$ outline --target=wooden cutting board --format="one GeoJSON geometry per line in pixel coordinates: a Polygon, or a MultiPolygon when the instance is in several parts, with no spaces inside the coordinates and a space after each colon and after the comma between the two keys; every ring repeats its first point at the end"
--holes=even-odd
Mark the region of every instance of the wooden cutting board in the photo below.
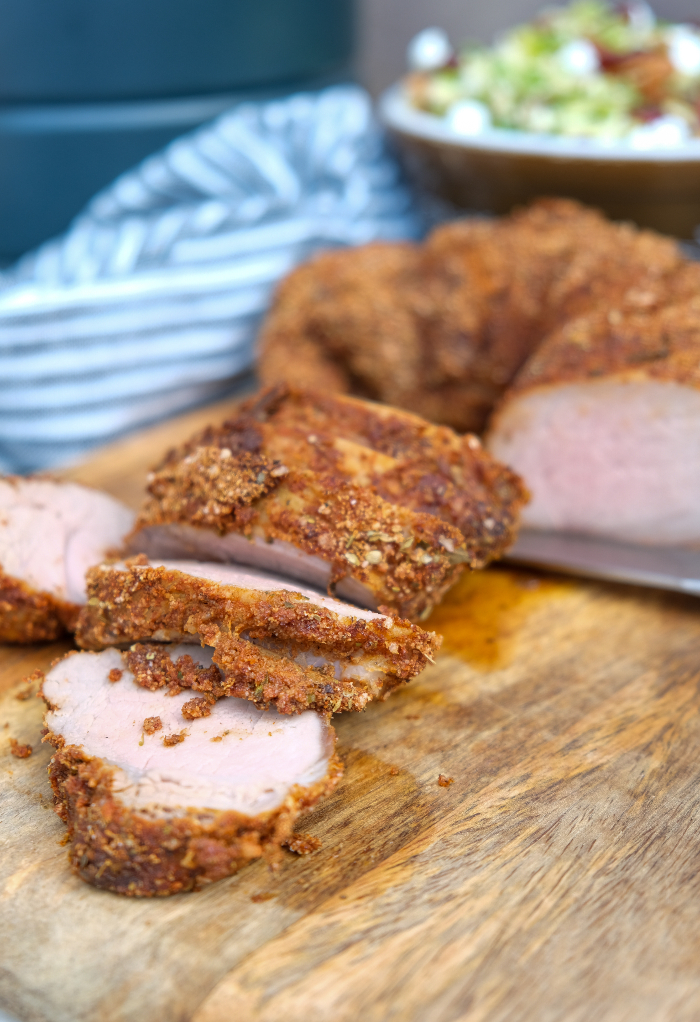
{"type": "MultiPolygon", "coordinates": [[[[496,569],[467,576],[430,621],[446,640],[437,664],[385,703],[335,719],[347,775],[337,791],[302,826],[323,841],[322,850],[300,859],[289,853],[277,874],[260,862],[202,892],[158,900],[130,900],[86,887],[67,867],[62,824],[52,811],[46,768],[51,750],[39,743],[41,701],[14,697],[20,679],[70,646],[2,650],[0,720],[0,1005],[20,1019],[45,1022],[346,1022],[502,1022],[688,1022],[700,1018],[700,602],[688,597],[496,569]],[[17,760],[8,753],[10,736],[35,747],[31,758],[17,760]],[[447,788],[437,783],[440,773],[454,780],[447,788]]],[[[115,446],[68,474],[138,504],[147,465],[198,425],[223,414],[219,405],[115,446]]]]}

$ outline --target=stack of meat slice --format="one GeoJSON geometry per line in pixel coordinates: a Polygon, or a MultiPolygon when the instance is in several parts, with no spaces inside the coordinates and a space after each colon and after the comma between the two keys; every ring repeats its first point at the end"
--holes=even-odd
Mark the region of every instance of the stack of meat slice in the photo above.
{"type": "Polygon", "coordinates": [[[92,566],[87,574],[87,597],[77,624],[76,641],[87,651],[66,656],[43,679],[48,739],[58,747],[49,768],[58,808],[72,835],[71,860],[79,875],[97,886],[132,895],[166,894],[199,887],[262,855],[274,863],[299,814],[332,790],[341,775],[329,716],[344,710],[359,710],[411,679],[433,660],[441,640],[408,619],[424,618],[466,567],[481,567],[512,542],[525,493],[517,477],[486,454],[477,440],[367,402],[295,391],[282,385],[249,403],[236,419],[207,430],[167,457],[150,478],[150,496],[130,537],[130,559],[92,566]],[[355,600],[355,605],[340,602],[333,593],[355,600]],[[317,585],[312,590],[289,577],[317,585]]]}
{"type": "MultiPolygon", "coordinates": [[[[131,563],[93,568],[88,575],[88,602],[80,617],[76,638],[81,646],[92,649],[129,645],[135,657],[141,643],[201,642],[214,650],[213,662],[219,669],[216,694],[243,697],[264,708],[272,706],[288,715],[313,707],[324,712],[363,709],[370,700],[385,696],[418,673],[432,661],[440,642],[437,635],[409,622],[346,604],[279,578],[226,565],[189,562],[131,563]]],[[[140,672],[159,662],[158,646],[150,645],[138,660],[140,672]]]]}

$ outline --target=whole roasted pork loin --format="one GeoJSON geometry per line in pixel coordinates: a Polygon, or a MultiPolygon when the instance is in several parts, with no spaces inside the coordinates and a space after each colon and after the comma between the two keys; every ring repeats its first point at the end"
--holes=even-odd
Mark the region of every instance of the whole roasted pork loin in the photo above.
{"type": "Polygon", "coordinates": [[[305,581],[374,610],[384,606],[411,620],[425,617],[467,566],[476,568],[499,556],[514,539],[520,508],[527,496],[518,478],[484,452],[475,436],[460,437],[448,428],[434,426],[412,415],[358,400],[295,390],[284,385],[272,388],[244,407],[237,418],[207,429],[179,449],[170,452],[149,479],[150,497],[129,540],[130,549],[154,558],[179,557],[238,562],[305,581]]]}
{"type": "Polygon", "coordinates": [[[339,391],[383,401],[461,430],[483,430],[494,405],[547,333],[576,317],[602,307],[612,310],[629,290],[645,290],[649,285],[670,287],[686,262],[676,242],[626,224],[610,223],[599,212],[563,199],[543,199],[506,217],[490,219],[471,218],[439,226],[422,245],[379,243],[322,254],[295,270],[282,282],[258,340],[258,372],[264,385],[284,381],[325,392],[339,391]]]}
{"type": "Polygon", "coordinates": [[[203,643],[213,648],[213,663],[218,671],[213,689],[192,685],[196,690],[246,698],[263,707],[273,706],[282,713],[298,713],[311,707],[327,713],[363,709],[370,700],[385,696],[420,672],[435,656],[441,639],[417,625],[349,605],[274,577],[226,565],[191,562],[163,562],[159,564],[130,564],[96,567],[88,572],[88,601],[81,614],[76,634],[77,643],[88,649],[131,645],[131,670],[148,685],[156,688],[177,683],[177,673],[156,643],[180,642],[203,643]]]}
{"type": "MultiPolygon", "coordinates": [[[[81,878],[98,887],[130,896],[167,895],[196,888],[229,875],[248,862],[264,855],[273,865],[299,814],[334,789],[343,771],[334,753],[335,734],[326,717],[311,710],[291,717],[262,711],[245,700],[208,695],[193,699],[190,689],[152,688],[139,683],[129,667],[129,655],[110,648],[102,652],[71,653],[54,665],[43,681],[48,739],[57,748],[48,768],[59,814],[68,826],[72,843],[69,860],[81,878]]],[[[171,665],[178,664],[180,675],[203,679],[213,674],[209,652],[189,645],[168,650],[171,665]]]]}
{"type": "Polygon", "coordinates": [[[486,221],[471,219],[438,227],[422,246],[381,245],[324,254],[297,270],[282,285],[261,335],[258,367],[263,382],[306,379],[317,385],[377,397],[461,428],[487,429],[487,449],[521,476],[533,498],[522,514],[524,526],[598,534],[635,542],[696,545],[700,540],[698,465],[700,461],[700,339],[699,326],[700,264],[687,260],[677,242],[629,225],[610,223],[597,212],[564,200],[542,200],[507,217],[486,221]]]}
{"type": "MultiPolygon", "coordinates": [[[[700,297],[664,304],[666,293],[650,288],[612,311],[579,318],[548,337],[525,367],[495,413],[488,436],[489,449],[523,475],[532,493],[532,503],[524,510],[523,523],[534,529],[556,529],[608,536],[634,542],[665,544],[696,544],[700,542],[700,297]]],[[[700,295],[700,268],[694,268],[674,285],[679,293],[686,284],[700,295]]]]}
{"type": "Polygon", "coordinates": [[[5,477],[0,479],[0,642],[32,642],[54,640],[66,630],[72,630],[81,605],[85,602],[85,574],[89,567],[103,561],[112,549],[118,550],[133,524],[134,516],[129,509],[106,494],[79,485],[38,478],[5,477]]]}

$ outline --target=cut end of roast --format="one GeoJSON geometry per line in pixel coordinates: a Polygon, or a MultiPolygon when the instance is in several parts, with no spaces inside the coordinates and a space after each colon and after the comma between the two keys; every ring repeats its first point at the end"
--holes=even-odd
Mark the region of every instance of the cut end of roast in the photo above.
{"type": "MultiPolygon", "coordinates": [[[[62,818],[68,823],[73,839],[72,860],[83,879],[121,893],[141,895],[174,893],[228,875],[249,860],[264,854],[274,859],[299,813],[334,788],[341,773],[334,755],[334,732],[324,716],[311,712],[289,717],[259,710],[247,701],[230,697],[201,699],[206,709],[195,715],[192,690],[150,689],[137,684],[120,651],[110,649],[97,653],[70,654],[53,667],[42,683],[50,740],[59,747],[49,767],[62,818]]],[[[191,646],[169,650],[174,663],[181,655],[191,657],[204,672],[211,664],[210,653],[191,646]]]]}
{"type": "Polygon", "coordinates": [[[523,512],[522,525],[530,529],[557,530],[598,535],[630,542],[665,545],[697,544],[700,540],[700,490],[697,467],[700,456],[700,389],[667,381],[606,378],[608,379],[538,386],[508,396],[496,416],[487,442],[493,454],[513,467],[524,478],[533,498],[523,512]]]}

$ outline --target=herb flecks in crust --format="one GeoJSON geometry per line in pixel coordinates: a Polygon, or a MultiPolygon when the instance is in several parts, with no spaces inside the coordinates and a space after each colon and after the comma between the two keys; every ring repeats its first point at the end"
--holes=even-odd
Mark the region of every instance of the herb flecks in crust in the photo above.
{"type": "Polygon", "coordinates": [[[170,695],[189,688],[215,700],[225,695],[245,698],[266,709],[273,705],[280,713],[299,713],[311,708],[327,713],[363,709],[370,700],[384,697],[432,663],[440,644],[440,637],[404,620],[385,616],[354,617],[354,607],[340,604],[337,611],[295,592],[253,590],[205,579],[178,570],[132,563],[123,568],[100,567],[89,571],[89,597],[76,634],[79,645],[92,649],[129,645],[122,655],[137,684],[154,691],[162,688],[170,695]],[[194,637],[213,649],[211,667],[202,667],[188,653],[173,659],[166,643],[189,641],[194,637]]]}
{"type": "Polygon", "coordinates": [[[234,531],[250,539],[285,542],[330,564],[330,590],[346,577],[362,584],[377,606],[393,607],[401,616],[414,620],[424,618],[466,567],[478,568],[501,554],[514,538],[519,510],[527,496],[519,478],[483,451],[476,437],[460,437],[447,427],[438,427],[396,409],[382,409],[366,402],[277,386],[245,405],[237,419],[209,428],[169,455],[151,475],[150,499],[143,508],[130,542],[138,549],[140,531],[173,524],[210,529],[222,535],[234,531]]]}
{"type": "Polygon", "coordinates": [[[152,520],[187,522],[216,529],[225,532],[245,524],[248,516],[240,513],[275,487],[286,473],[286,468],[259,453],[243,452],[234,454],[228,447],[203,446],[196,448],[178,461],[168,463],[149,475],[149,491],[154,499],[147,507],[152,520]]]}
{"type": "Polygon", "coordinates": [[[334,790],[344,771],[338,757],[332,757],[325,778],[306,788],[294,787],[280,808],[253,818],[233,811],[187,811],[177,818],[160,818],[125,807],[114,788],[114,767],[85,753],[81,747],[63,745],[62,738],[49,732],[44,739],[58,747],[48,767],[58,815],[66,823],[71,843],[69,857],[74,872],[94,886],[132,897],[162,896],[200,888],[232,874],[251,861],[264,856],[274,869],[282,858],[281,843],[292,835],[297,816],[334,790]]]}

